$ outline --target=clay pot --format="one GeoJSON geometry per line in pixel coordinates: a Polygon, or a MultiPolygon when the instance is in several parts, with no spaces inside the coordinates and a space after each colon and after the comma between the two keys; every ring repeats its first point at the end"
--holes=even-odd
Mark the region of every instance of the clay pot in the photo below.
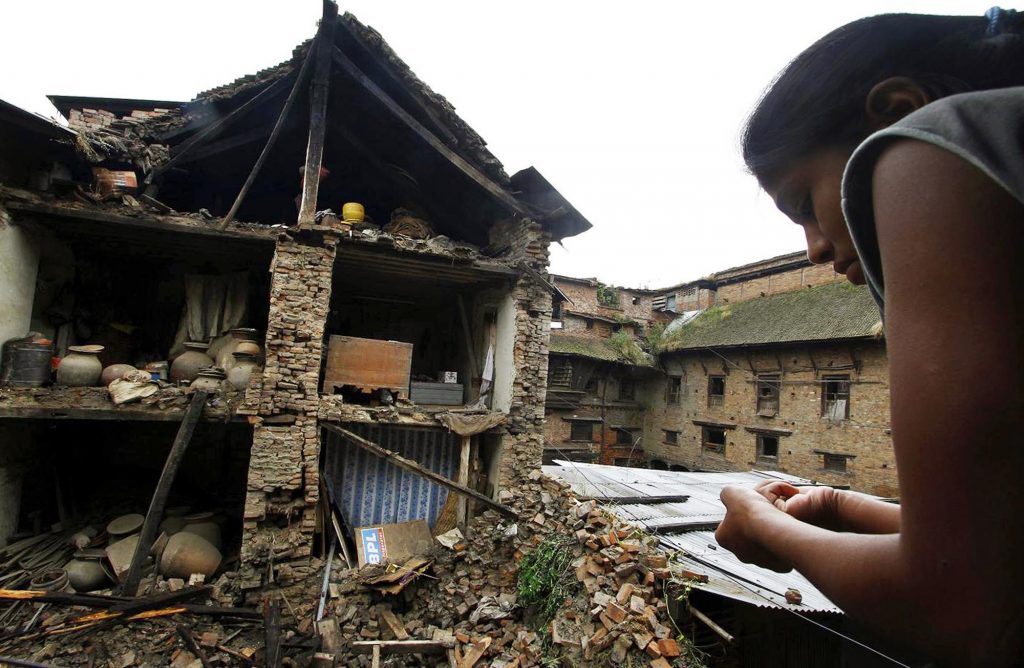
{"type": "Polygon", "coordinates": [[[214,520],[214,513],[210,512],[198,513],[184,517],[186,525],[181,531],[192,533],[205,539],[219,550],[222,546],[222,534],[220,525],[214,520]]]}
{"type": "Polygon", "coordinates": [[[134,367],[127,364],[113,364],[103,369],[100,378],[100,382],[102,386],[108,386],[113,381],[122,377],[127,373],[138,370],[134,367]]]}
{"type": "Polygon", "coordinates": [[[191,383],[190,387],[194,390],[202,389],[210,393],[214,393],[220,391],[226,375],[223,369],[216,367],[207,367],[199,372],[197,378],[191,383]]]}
{"type": "Polygon", "coordinates": [[[68,348],[69,353],[61,360],[56,373],[56,379],[57,385],[72,387],[86,387],[98,385],[103,369],[102,364],[97,356],[105,349],[99,345],[87,345],[83,346],[72,346],[68,348]]]}
{"type": "Polygon", "coordinates": [[[187,350],[174,360],[170,368],[170,381],[176,384],[182,381],[195,381],[201,369],[212,366],[214,360],[206,353],[209,347],[206,343],[192,342],[183,343],[187,350]]]}
{"type": "Polygon", "coordinates": [[[145,520],[145,516],[135,513],[126,515],[120,516],[109,522],[106,528],[108,534],[114,539],[119,539],[132,534],[140,530],[145,520]]]}
{"type": "Polygon", "coordinates": [[[243,352],[239,350],[232,354],[236,361],[227,374],[227,381],[236,389],[241,391],[245,390],[249,382],[251,376],[258,364],[258,356],[243,352]]]}
{"type": "Polygon", "coordinates": [[[342,217],[345,222],[354,223],[364,222],[365,217],[365,211],[364,206],[360,203],[353,202],[343,203],[342,210],[342,217]]]}
{"type": "Polygon", "coordinates": [[[75,558],[65,566],[70,586],[77,592],[89,592],[106,588],[111,583],[101,563],[101,559],[95,558],[88,559],[79,557],[81,553],[77,553],[75,558]]]}
{"type": "Polygon", "coordinates": [[[258,331],[251,328],[236,328],[229,331],[230,340],[223,345],[218,351],[215,359],[216,366],[226,370],[230,369],[234,362],[233,354],[236,350],[240,342],[245,341],[249,342],[255,345],[257,349],[257,355],[261,352],[257,341],[258,331]]]}
{"type": "Polygon", "coordinates": [[[213,576],[221,562],[222,556],[219,550],[207,540],[196,534],[186,531],[182,531],[170,537],[159,562],[160,572],[165,578],[181,578],[187,581],[192,573],[201,573],[208,579],[213,576]]]}
{"type": "Polygon", "coordinates": [[[168,535],[171,536],[181,531],[186,525],[186,521],[181,517],[176,516],[172,517],[166,517],[159,526],[159,531],[168,535]]]}
{"type": "Polygon", "coordinates": [[[30,580],[29,589],[35,591],[58,592],[67,591],[69,584],[68,573],[62,568],[46,570],[30,580]]]}

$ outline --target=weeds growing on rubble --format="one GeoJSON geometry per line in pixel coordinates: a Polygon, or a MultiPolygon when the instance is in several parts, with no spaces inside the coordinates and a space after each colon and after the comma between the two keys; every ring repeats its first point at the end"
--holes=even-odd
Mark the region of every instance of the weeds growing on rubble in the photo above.
{"type": "Polygon", "coordinates": [[[534,620],[537,628],[546,627],[566,599],[574,596],[578,591],[580,586],[571,567],[573,556],[571,539],[560,535],[553,535],[541,542],[534,551],[524,557],[519,566],[517,586],[518,603],[525,609],[536,609],[534,620]]]}

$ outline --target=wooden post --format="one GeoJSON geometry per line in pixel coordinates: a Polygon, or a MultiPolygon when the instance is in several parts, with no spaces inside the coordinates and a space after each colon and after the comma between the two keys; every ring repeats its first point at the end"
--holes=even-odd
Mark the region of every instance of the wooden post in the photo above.
{"type": "Polygon", "coordinates": [[[270,135],[263,149],[225,218],[219,225],[219,229],[225,229],[233,219],[276,142],[298,93],[306,77],[320,38],[316,38],[311,46],[304,59],[295,82],[287,98],[270,135]]]}
{"type": "MultiPolygon", "coordinates": [[[[457,482],[461,485],[468,488],[469,467],[471,443],[472,436],[462,436],[459,467],[457,482]]],[[[457,524],[464,529],[467,518],[467,500],[464,496],[458,499],[457,512],[457,524]]]]}
{"type": "MultiPolygon", "coordinates": [[[[469,386],[472,392],[473,384],[478,380],[481,373],[473,344],[472,332],[464,299],[462,295],[458,294],[457,299],[461,322],[468,356],[470,364],[470,370],[471,376],[469,386]]],[[[479,397],[479,385],[477,387],[475,399],[479,397]]]]}
{"type": "Polygon", "coordinates": [[[302,196],[298,221],[299,227],[311,225],[314,221],[318,193],[326,124],[327,107],[331,69],[331,57],[333,49],[333,37],[338,7],[332,2],[325,0],[322,20],[316,42],[316,67],[311,85],[309,134],[304,171],[302,196]]]}
{"type": "Polygon", "coordinates": [[[400,467],[422,476],[459,494],[473,499],[511,519],[518,520],[518,515],[513,509],[494,501],[488,497],[455,482],[421,465],[341,427],[328,423],[323,423],[321,427],[337,434],[352,443],[400,467]]]}
{"type": "Polygon", "coordinates": [[[121,586],[121,591],[128,596],[136,596],[141,574],[142,564],[149,552],[155,538],[159,525],[162,520],[168,496],[178,469],[190,442],[205,405],[208,394],[203,390],[195,390],[193,394],[167,458],[149,507],[129,569],[121,586]]]}

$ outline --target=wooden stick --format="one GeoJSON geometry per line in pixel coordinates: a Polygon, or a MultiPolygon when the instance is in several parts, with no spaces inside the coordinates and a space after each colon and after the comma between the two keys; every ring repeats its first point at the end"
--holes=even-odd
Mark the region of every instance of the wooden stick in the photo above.
{"type": "Polygon", "coordinates": [[[470,364],[471,380],[470,385],[472,388],[472,381],[478,378],[480,374],[479,367],[474,348],[472,336],[472,332],[464,299],[462,295],[458,294],[457,299],[461,322],[469,360],[470,364]]]}
{"type": "Polygon", "coordinates": [[[281,648],[281,637],[280,604],[278,600],[274,599],[267,603],[265,623],[265,662],[266,668],[277,668],[279,664],[281,648]]]}
{"type": "Polygon", "coordinates": [[[181,625],[177,625],[176,628],[177,633],[184,642],[187,648],[202,664],[204,668],[212,668],[212,664],[204,651],[199,646],[196,642],[190,630],[181,625]]]}
{"type": "Polygon", "coordinates": [[[135,595],[138,589],[143,561],[149,553],[164,513],[168,496],[178,469],[194,433],[195,428],[201,418],[208,394],[203,390],[196,390],[193,394],[167,458],[149,507],[130,566],[121,587],[120,591],[129,595],[135,595]]]}
{"type": "Polygon", "coordinates": [[[322,18],[316,46],[316,67],[311,87],[309,135],[304,170],[303,189],[298,221],[299,227],[312,225],[314,221],[322,162],[331,67],[331,52],[333,48],[333,37],[338,7],[332,2],[325,0],[322,18]]]}
{"type": "Polygon", "coordinates": [[[518,520],[518,515],[513,509],[494,501],[488,497],[453,481],[421,465],[341,427],[323,422],[322,427],[344,438],[350,442],[398,466],[430,480],[459,494],[473,499],[511,519],[518,520]]]}
{"type": "Polygon", "coordinates": [[[705,614],[695,608],[691,605],[688,606],[689,611],[713,631],[727,642],[730,643],[734,642],[735,638],[705,614]]]}
{"type": "Polygon", "coordinates": [[[225,229],[233,219],[276,142],[279,136],[303,82],[305,81],[313,55],[320,40],[319,35],[311,45],[304,59],[294,84],[287,98],[270,135],[261,153],[223,221],[219,224],[218,229],[225,229]]]}
{"type": "Polygon", "coordinates": [[[196,147],[217,134],[228,125],[238,120],[256,107],[261,101],[271,98],[279,92],[290,77],[286,75],[275,81],[230,113],[202,130],[181,145],[170,160],[156,168],[146,177],[145,183],[150,184],[178,163],[196,147]]]}

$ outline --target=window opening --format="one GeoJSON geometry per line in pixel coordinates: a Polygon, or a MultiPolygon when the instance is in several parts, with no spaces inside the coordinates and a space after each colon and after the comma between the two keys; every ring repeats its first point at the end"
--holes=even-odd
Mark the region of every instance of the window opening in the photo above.
{"type": "Polygon", "coordinates": [[[757,400],[757,414],[763,416],[774,416],[778,414],[779,410],[779,403],[781,376],[777,374],[758,375],[756,384],[757,400]]]}
{"type": "Polygon", "coordinates": [[[833,376],[824,376],[822,380],[822,416],[837,421],[848,419],[850,412],[850,380],[848,375],[835,375],[833,376]]]}
{"type": "Polygon", "coordinates": [[[630,379],[621,379],[619,385],[619,400],[631,401],[635,400],[636,394],[636,382],[630,379]]]}
{"type": "Polygon", "coordinates": [[[725,384],[725,377],[721,375],[713,375],[708,377],[708,407],[724,406],[725,384]]]}
{"type": "Polygon", "coordinates": [[[586,421],[572,421],[570,424],[570,441],[578,441],[593,442],[593,423],[586,421]]]}
{"type": "Polygon", "coordinates": [[[757,434],[757,461],[765,463],[774,464],[778,462],[779,448],[779,440],[778,436],[762,434],[757,434]]]}
{"type": "Polygon", "coordinates": [[[726,442],[725,430],[722,428],[702,426],[702,447],[704,451],[720,454],[724,454],[726,442]]]}
{"type": "Polygon", "coordinates": [[[668,380],[666,399],[666,403],[671,404],[679,404],[681,400],[682,388],[682,378],[677,376],[670,376],[668,380]]]}
{"type": "Polygon", "coordinates": [[[664,434],[664,443],[671,445],[678,445],[679,443],[680,432],[671,430],[663,430],[664,434]]]}
{"type": "Polygon", "coordinates": [[[823,468],[827,471],[842,473],[847,473],[847,461],[848,457],[844,455],[840,455],[825,453],[823,453],[823,468]]]}

